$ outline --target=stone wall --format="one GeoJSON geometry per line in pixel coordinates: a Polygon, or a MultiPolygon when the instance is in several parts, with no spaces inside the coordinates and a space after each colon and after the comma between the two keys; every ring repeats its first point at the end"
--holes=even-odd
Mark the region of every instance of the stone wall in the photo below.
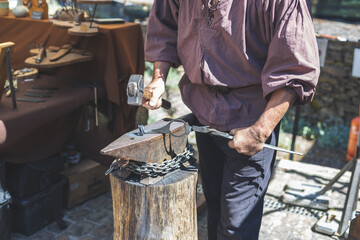
{"type": "MultiPolygon", "coordinates": [[[[345,125],[349,125],[352,118],[359,116],[360,92],[360,78],[352,77],[353,60],[355,48],[360,48],[360,42],[353,41],[339,41],[329,39],[325,63],[323,67],[322,67],[316,94],[312,103],[302,107],[301,117],[307,120],[314,121],[326,121],[330,119],[337,119],[342,121],[345,125]]],[[[345,38],[351,36],[346,36],[346,32],[339,33],[339,29],[336,29],[336,23],[328,21],[325,25],[322,20],[322,25],[315,24],[315,27],[318,33],[323,31],[324,27],[328,30],[331,29],[337,32],[337,36],[341,36],[345,38]]],[[[345,29],[343,22],[341,28],[344,32],[348,28],[355,29],[359,33],[359,25],[348,24],[345,29]]],[[[360,39],[360,34],[356,36],[360,39]]]]}
{"type": "Polygon", "coordinates": [[[315,102],[318,106],[321,118],[330,115],[341,118],[346,122],[350,122],[352,118],[359,115],[360,93],[360,79],[358,78],[352,77],[352,73],[354,48],[360,48],[360,43],[333,41],[329,41],[325,64],[322,68],[316,95],[315,102]]]}

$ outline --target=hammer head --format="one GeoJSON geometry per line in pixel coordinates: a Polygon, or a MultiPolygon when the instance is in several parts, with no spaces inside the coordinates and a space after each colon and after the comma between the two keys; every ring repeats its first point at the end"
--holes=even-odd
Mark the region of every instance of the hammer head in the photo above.
{"type": "Polygon", "coordinates": [[[130,76],[127,87],[127,93],[128,99],[127,103],[130,105],[134,105],[139,106],[141,105],[144,91],[144,79],[142,75],[138,75],[134,74],[130,76]]]}

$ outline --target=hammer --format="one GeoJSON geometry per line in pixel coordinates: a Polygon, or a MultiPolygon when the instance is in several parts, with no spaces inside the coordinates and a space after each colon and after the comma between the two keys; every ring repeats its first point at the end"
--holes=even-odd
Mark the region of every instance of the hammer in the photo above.
{"type": "MultiPolygon", "coordinates": [[[[131,74],[129,81],[128,80],[127,91],[128,101],[126,102],[130,105],[133,105],[140,106],[142,102],[142,99],[148,100],[152,97],[152,93],[147,91],[144,92],[144,79],[142,75],[133,74],[132,76],[131,74]]],[[[162,99],[162,103],[161,107],[162,107],[168,110],[171,108],[171,104],[168,100],[162,99]]]]}

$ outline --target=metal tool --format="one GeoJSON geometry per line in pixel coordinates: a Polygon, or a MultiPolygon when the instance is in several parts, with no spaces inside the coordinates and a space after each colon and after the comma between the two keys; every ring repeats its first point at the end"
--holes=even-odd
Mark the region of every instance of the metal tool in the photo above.
{"type": "Polygon", "coordinates": [[[291,187],[291,193],[285,189],[282,199],[288,199],[289,204],[304,206],[310,208],[328,209],[331,194],[329,192],[334,184],[348,171],[351,171],[351,177],[346,195],[345,203],[342,212],[337,213],[332,210],[327,211],[336,217],[331,218],[322,218],[314,225],[314,229],[319,232],[329,235],[334,235],[343,236],[349,227],[349,222],[356,214],[358,194],[360,183],[360,134],[358,134],[358,141],[355,155],[325,186],[311,189],[311,185],[303,183],[298,183],[299,187],[291,187]]]}
{"type": "Polygon", "coordinates": [[[99,125],[99,119],[98,102],[98,90],[96,86],[92,84],[84,84],[88,87],[92,89],[94,96],[94,102],[91,104],[94,108],[95,122],[95,126],[98,127],[99,125]]]}
{"type": "Polygon", "coordinates": [[[98,108],[98,104],[97,87],[95,86],[93,86],[94,97],[94,101],[95,115],[95,126],[98,127],[99,125],[99,119],[98,108]]]}
{"type": "MultiPolygon", "coordinates": [[[[187,122],[182,119],[172,119],[169,123],[162,127],[157,129],[147,130],[146,131],[144,127],[145,126],[141,125],[138,126],[139,130],[139,135],[150,134],[152,133],[157,134],[161,133],[165,134],[169,134],[176,137],[181,137],[193,131],[203,133],[210,134],[215,136],[219,136],[230,140],[233,140],[234,136],[228,133],[220,131],[217,130],[208,126],[190,126],[187,122]],[[184,132],[178,133],[172,133],[170,130],[170,125],[175,122],[180,122],[184,124],[185,128],[184,132]]],[[[268,144],[264,144],[264,147],[267,148],[292,154],[301,155],[301,156],[304,154],[297,152],[293,151],[282,148],[268,144]]]]}
{"type": "Polygon", "coordinates": [[[43,59],[47,56],[46,49],[46,45],[49,38],[49,35],[48,35],[45,41],[46,42],[41,43],[39,49],[39,51],[35,59],[35,62],[39,64],[41,63],[43,59]]]}
{"type": "Polygon", "coordinates": [[[53,95],[43,92],[31,92],[29,91],[24,93],[25,96],[35,97],[48,98],[49,98],[53,95]]]}
{"type": "Polygon", "coordinates": [[[304,182],[291,182],[285,185],[281,199],[284,203],[310,208],[322,210],[328,210],[330,203],[331,195],[331,191],[329,191],[325,194],[318,194],[320,190],[321,190],[323,186],[319,184],[308,183],[304,182]]]}
{"type": "Polygon", "coordinates": [[[41,90],[47,90],[51,91],[58,90],[60,89],[58,87],[46,86],[33,86],[32,89],[41,90]]]}
{"type": "Polygon", "coordinates": [[[16,101],[23,102],[34,102],[32,103],[46,102],[46,100],[38,98],[30,98],[24,97],[20,97],[16,99],[18,100],[16,101]]]}
{"type": "MultiPolygon", "coordinates": [[[[130,76],[127,87],[127,93],[128,99],[127,103],[130,105],[134,105],[139,106],[142,104],[142,99],[148,100],[152,97],[152,93],[147,91],[144,91],[144,79],[142,75],[140,75],[134,74],[130,76]]],[[[162,103],[161,107],[167,109],[167,110],[171,108],[171,104],[168,100],[162,99],[162,103]]]]}
{"type": "Polygon", "coordinates": [[[8,74],[8,78],[11,92],[11,96],[13,105],[13,111],[17,111],[17,106],[15,98],[15,90],[13,80],[13,76],[11,68],[10,57],[11,46],[10,46],[6,48],[5,57],[7,65],[8,74]]]}

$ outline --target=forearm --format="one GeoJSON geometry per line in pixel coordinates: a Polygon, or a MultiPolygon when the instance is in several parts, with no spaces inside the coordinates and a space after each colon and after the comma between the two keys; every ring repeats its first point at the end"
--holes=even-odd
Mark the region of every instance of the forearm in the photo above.
{"type": "Polygon", "coordinates": [[[248,155],[253,155],[260,151],[263,147],[263,145],[272,132],[276,126],[280,121],[294,101],[296,97],[292,95],[284,89],[280,89],[272,93],[271,97],[263,113],[260,117],[256,123],[251,126],[244,128],[240,128],[231,130],[230,134],[234,135],[234,140],[229,142],[229,147],[236,149],[240,153],[248,155]]]}
{"type": "Polygon", "coordinates": [[[147,100],[143,99],[143,101],[142,106],[146,107],[148,109],[153,110],[158,108],[161,106],[162,102],[161,98],[165,91],[165,84],[166,80],[171,64],[167,62],[162,61],[158,61],[154,62],[154,67],[153,78],[150,84],[146,86],[144,90],[153,94],[150,100],[147,100]]]}
{"type": "Polygon", "coordinates": [[[154,65],[153,80],[155,80],[161,78],[165,82],[169,71],[171,66],[172,65],[168,62],[161,61],[157,61],[152,64],[154,65]]]}
{"type": "Polygon", "coordinates": [[[253,126],[253,128],[259,139],[264,142],[270,135],[276,126],[281,120],[294,102],[296,98],[295,96],[290,94],[290,93],[283,89],[280,89],[272,93],[271,97],[263,113],[258,120],[253,126]]]}

